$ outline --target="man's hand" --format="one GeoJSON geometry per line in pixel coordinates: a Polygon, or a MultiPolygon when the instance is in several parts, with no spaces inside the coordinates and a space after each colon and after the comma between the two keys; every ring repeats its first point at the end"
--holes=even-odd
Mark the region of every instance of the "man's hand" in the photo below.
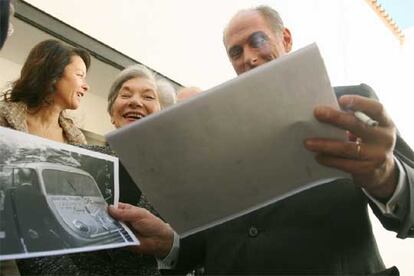
{"type": "Polygon", "coordinates": [[[386,200],[390,198],[394,192],[397,182],[397,171],[393,153],[396,141],[396,129],[394,124],[390,118],[386,113],[382,104],[375,100],[355,95],[348,95],[340,97],[339,101],[340,106],[346,111],[339,111],[329,107],[315,107],[314,114],[319,121],[347,130],[351,137],[357,138],[345,142],[336,140],[320,138],[312,138],[305,140],[305,147],[311,151],[317,153],[316,159],[320,164],[339,169],[352,174],[355,183],[364,188],[373,196],[382,200],[386,200]],[[379,126],[375,127],[368,126],[355,117],[352,111],[362,111],[373,119],[379,122],[379,126]]]}
{"type": "Polygon", "coordinates": [[[167,256],[173,244],[174,234],[173,229],[166,223],[145,209],[128,204],[123,203],[119,203],[117,208],[110,206],[108,207],[108,211],[111,216],[130,225],[135,233],[140,242],[139,246],[135,248],[136,252],[144,254],[153,255],[161,259],[167,256]]]}

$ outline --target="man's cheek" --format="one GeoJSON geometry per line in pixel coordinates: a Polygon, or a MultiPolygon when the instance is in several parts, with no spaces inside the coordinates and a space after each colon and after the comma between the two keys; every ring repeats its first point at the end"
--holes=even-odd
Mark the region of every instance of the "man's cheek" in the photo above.
{"type": "Polygon", "coordinates": [[[276,54],[275,56],[275,52],[270,45],[263,45],[260,49],[260,54],[263,59],[267,61],[270,61],[278,57],[277,56],[276,54]]]}

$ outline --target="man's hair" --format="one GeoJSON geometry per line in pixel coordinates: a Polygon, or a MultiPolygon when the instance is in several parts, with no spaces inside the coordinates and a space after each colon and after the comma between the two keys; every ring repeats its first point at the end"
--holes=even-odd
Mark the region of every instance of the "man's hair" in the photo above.
{"type": "Polygon", "coordinates": [[[107,110],[110,115],[112,115],[112,108],[114,103],[123,84],[127,81],[131,79],[137,78],[142,78],[150,81],[156,88],[157,95],[159,95],[158,88],[158,80],[153,72],[145,66],[140,64],[136,64],[128,67],[121,71],[115,79],[110,89],[108,96],[108,105],[107,110]]]}
{"type": "Polygon", "coordinates": [[[284,24],[281,18],[279,13],[274,9],[268,6],[264,5],[261,5],[257,7],[252,9],[253,10],[259,12],[272,29],[275,33],[281,32],[284,28],[284,24]]]}
{"type": "MultiPolygon", "coordinates": [[[[233,17],[233,18],[242,12],[253,11],[255,11],[259,13],[274,32],[276,34],[281,33],[284,29],[284,24],[282,19],[281,18],[279,13],[274,9],[269,6],[265,5],[261,5],[256,7],[248,9],[239,10],[233,17]]],[[[225,42],[225,37],[228,26],[226,26],[223,32],[223,42],[225,42]]]]}

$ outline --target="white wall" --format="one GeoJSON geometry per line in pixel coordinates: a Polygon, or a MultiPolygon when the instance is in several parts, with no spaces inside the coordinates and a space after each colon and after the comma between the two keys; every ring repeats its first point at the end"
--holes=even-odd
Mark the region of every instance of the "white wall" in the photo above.
{"type": "Polygon", "coordinates": [[[141,0],[88,0],[55,1],[51,0],[26,0],[32,4],[133,58],[140,61],[161,73],[185,85],[193,85],[208,89],[235,76],[226,56],[222,43],[222,31],[228,20],[237,10],[254,6],[258,4],[268,4],[278,9],[293,34],[294,50],[316,41],[321,49],[333,85],[356,84],[365,82],[374,88],[396,122],[408,143],[414,146],[414,130],[407,118],[414,115],[413,111],[409,108],[402,112],[402,107],[408,107],[408,99],[412,99],[414,91],[411,78],[405,74],[402,55],[414,51],[412,47],[404,51],[397,40],[377,15],[364,0],[281,0],[267,1],[253,0],[227,1],[155,0],[151,1],[141,0]],[[69,14],[67,10],[77,10],[69,14]]]}

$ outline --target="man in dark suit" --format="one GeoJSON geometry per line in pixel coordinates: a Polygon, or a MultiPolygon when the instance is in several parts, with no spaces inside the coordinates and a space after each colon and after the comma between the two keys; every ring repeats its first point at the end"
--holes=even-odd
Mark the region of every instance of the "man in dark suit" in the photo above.
{"type": "MultiPolygon", "coordinates": [[[[350,140],[346,142],[321,138],[309,138],[304,143],[306,148],[315,153],[316,159],[321,164],[348,172],[352,175],[353,180],[338,180],[315,187],[278,202],[179,241],[168,225],[131,206],[123,205],[117,210],[109,209],[116,218],[132,222],[142,243],[138,248],[140,252],[154,254],[177,271],[188,271],[199,265],[208,274],[329,274],[364,275],[381,271],[385,268],[378,251],[367,212],[367,202],[371,205],[375,213],[385,227],[398,233],[398,238],[414,237],[414,153],[397,135],[397,129],[369,86],[363,85],[335,88],[340,106],[346,111],[341,111],[322,106],[315,108],[314,116],[320,121],[349,131],[350,140]],[[370,127],[363,123],[350,111],[362,111],[380,123],[375,127],[370,127]]],[[[237,74],[241,74],[291,51],[292,38],[289,30],[283,24],[278,13],[269,7],[261,7],[240,11],[231,20],[224,32],[224,43],[230,60],[237,74]]]]}

